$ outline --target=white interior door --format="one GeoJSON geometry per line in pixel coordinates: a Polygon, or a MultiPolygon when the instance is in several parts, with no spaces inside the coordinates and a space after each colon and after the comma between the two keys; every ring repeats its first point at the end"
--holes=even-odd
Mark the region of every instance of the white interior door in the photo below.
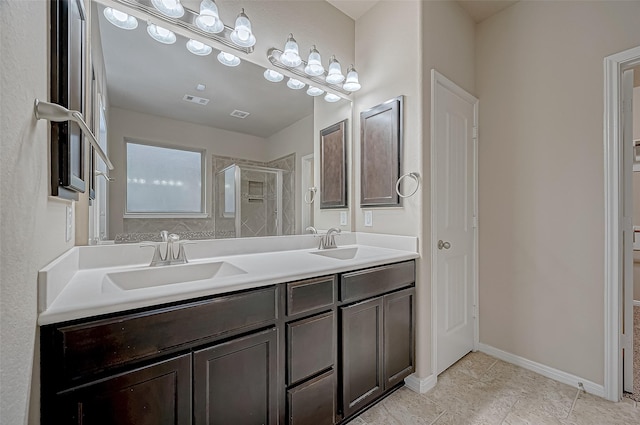
{"type": "Polygon", "coordinates": [[[301,228],[302,233],[305,233],[306,228],[314,225],[313,214],[314,216],[314,209],[313,204],[315,201],[316,189],[314,185],[314,154],[310,154],[302,157],[301,168],[301,176],[302,174],[301,185],[302,191],[301,195],[302,199],[301,210],[302,215],[301,228]]]}
{"type": "Polygon", "coordinates": [[[474,310],[475,306],[476,258],[477,211],[476,185],[477,108],[478,100],[434,70],[432,76],[432,220],[433,283],[436,294],[436,367],[438,375],[474,348],[476,326],[474,310]]]}
{"type": "Polygon", "coordinates": [[[622,113],[623,161],[623,186],[624,193],[622,197],[623,203],[623,234],[621,240],[623,244],[623,277],[624,287],[622,292],[623,300],[623,333],[622,337],[623,361],[623,390],[633,393],[633,284],[633,201],[632,180],[634,151],[633,146],[633,114],[632,110],[633,88],[633,70],[628,70],[623,72],[622,85],[622,99],[623,109],[622,113]]]}

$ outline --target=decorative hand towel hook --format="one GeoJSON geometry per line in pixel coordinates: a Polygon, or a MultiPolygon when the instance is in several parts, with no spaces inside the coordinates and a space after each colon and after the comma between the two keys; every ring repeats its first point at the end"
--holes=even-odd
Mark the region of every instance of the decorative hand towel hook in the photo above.
{"type": "Polygon", "coordinates": [[[69,110],[63,106],[36,99],[34,106],[34,113],[37,120],[43,119],[56,122],[72,121],[77,123],[85,135],[100,157],[111,171],[115,168],[112,163],[100,146],[97,140],[85,122],[81,113],[77,111],[69,110]]]}
{"type": "Polygon", "coordinates": [[[403,198],[407,198],[412,196],[418,191],[420,184],[420,178],[419,173],[415,172],[410,172],[403,175],[397,180],[396,187],[396,191],[399,197],[403,198]],[[403,195],[400,191],[400,184],[402,180],[407,177],[409,177],[415,180],[416,184],[416,186],[414,190],[410,193],[406,195],[403,195]]]}
{"type": "Polygon", "coordinates": [[[313,203],[315,199],[315,195],[317,191],[317,188],[315,187],[310,187],[304,195],[304,202],[307,204],[311,204],[313,203]],[[306,196],[309,195],[311,196],[306,196]]]}

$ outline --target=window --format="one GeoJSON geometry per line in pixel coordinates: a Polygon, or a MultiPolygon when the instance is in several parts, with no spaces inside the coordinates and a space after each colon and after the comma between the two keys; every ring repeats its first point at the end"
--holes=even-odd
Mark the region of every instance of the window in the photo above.
{"type": "Polygon", "coordinates": [[[127,181],[126,214],[181,215],[205,214],[203,190],[204,186],[205,164],[203,151],[198,151],[175,148],[170,148],[137,143],[126,142],[127,166],[127,181]]]}

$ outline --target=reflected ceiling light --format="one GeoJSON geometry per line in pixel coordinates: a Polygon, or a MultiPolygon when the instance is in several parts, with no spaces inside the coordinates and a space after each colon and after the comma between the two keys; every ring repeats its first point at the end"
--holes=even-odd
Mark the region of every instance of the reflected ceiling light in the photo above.
{"type": "Polygon", "coordinates": [[[176,36],[173,32],[169,30],[151,23],[149,23],[147,27],[147,31],[150,36],[155,40],[164,44],[172,44],[176,42],[176,36]]]}
{"type": "Polygon", "coordinates": [[[339,101],[341,98],[338,96],[332,93],[327,93],[324,98],[325,100],[326,101],[332,103],[339,101]]]}
{"type": "Polygon", "coordinates": [[[180,0],[151,0],[152,5],[159,11],[163,14],[169,17],[176,18],[182,17],[185,12],[180,0]]]}
{"type": "Polygon", "coordinates": [[[263,75],[265,79],[271,82],[279,82],[283,80],[284,79],[284,75],[276,71],[270,69],[266,69],[263,75]]]}
{"type": "Polygon", "coordinates": [[[308,58],[307,64],[305,68],[305,73],[312,76],[321,76],[324,72],[324,68],[321,62],[321,57],[314,44],[311,49],[308,58]]]}
{"type": "Polygon", "coordinates": [[[298,45],[292,34],[290,33],[285,44],[284,51],[280,56],[280,60],[285,66],[292,67],[297,67],[302,63],[302,59],[299,55],[298,45]]]}
{"type": "Polygon", "coordinates": [[[131,30],[137,28],[138,22],[136,18],[125,13],[109,7],[106,7],[103,12],[106,19],[111,23],[117,27],[122,29],[131,30]]]}
{"type": "Polygon", "coordinates": [[[330,60],[328,74],[326,78],[326,82],[330,84],[338,84],[344,81],[344,77],[341,72],[341,68],[340,63],[336,60],[335,56],[332,55],[330,60]]]}
{"type": "Polygon", "coordinates": [[[243,9],[242,8],[242,12],[237,16],[235,23],[235,28],[230,36],[232,42],[239,46],[244,47],[250,47],[255,45],[256,39],[252,32],[251,23],[248,18],[243,9]]]}
{"type": "Polygon", "coordinates": [[[343,89],[352,92],[360,90],[361,86],[359,82],[358,74],[353,65],[350,65],[347,71],[347,75],[346,80],[343,86],[343,89]]]}
{"type": "Polygon", "coordinates": [[[220,52],[217,56],[218,61],[223,64],[227,66],[234,67],[239,65],[241,61],[240,58],[228,53],[221,51],[220,52]]]}
{"type": "Polygon", "coordinates": [[[289,80],[287,82],[287,86],[292,89],[297,90],[304,88],[307,85],[303,82],[293,78],[289,78],[289,80]]]}
{"type": "Polygon", "coordinates": [[[195,21],[197,27],[206,32],[213,33],[221,33],[224,29],[224,25],[219,16],[218,8],[215,2],[211,0],[203,0],[200,5],[200,12],[195,21]]]}
{"type": "Polygon", "coordinates": [[[324,92],[325,91],[321,89],[310,85],[306,93],[311,96],[319,96],[323,94],[324,92]]]}
{"type": "Polygon", "coordinates": [[[190,39],[186,44],[187,49],[192,53],[199,56],[204,56],[209,55],[212,51],[212,47],[209,46],[201,42],[196,40],[190,39]]]}

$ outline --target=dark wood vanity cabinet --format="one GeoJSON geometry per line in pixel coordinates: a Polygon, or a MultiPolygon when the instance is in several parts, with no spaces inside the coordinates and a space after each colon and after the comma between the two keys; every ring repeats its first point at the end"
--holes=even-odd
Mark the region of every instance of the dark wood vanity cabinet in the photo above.
{"type": "Polygon", "coordinates": [[[333,425],[343,422],[402,383],[414,368],[415,315],[414,262],[409,261],[352,272],[316,278],[133,311],[41,327],[41,424],[150,425],[154,424],[235,425],[333,425]]]}

